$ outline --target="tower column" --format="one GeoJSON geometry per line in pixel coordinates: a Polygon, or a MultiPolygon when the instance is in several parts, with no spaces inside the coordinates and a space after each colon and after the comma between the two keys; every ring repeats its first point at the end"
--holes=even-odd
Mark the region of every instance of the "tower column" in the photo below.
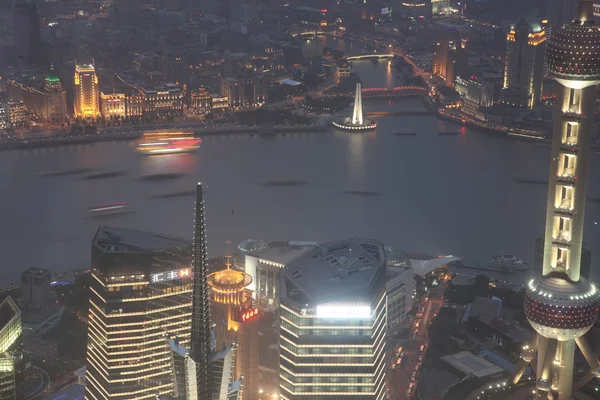
{"type": "Polygon", "coordinates": [[[558,355],[559,357],[559,365],[555,366],[558,371],[558,400],[571,400],[572,396],[573,380],[573,369],[575,345],[574,340],[567,340],[559,343],[558,355]]]}

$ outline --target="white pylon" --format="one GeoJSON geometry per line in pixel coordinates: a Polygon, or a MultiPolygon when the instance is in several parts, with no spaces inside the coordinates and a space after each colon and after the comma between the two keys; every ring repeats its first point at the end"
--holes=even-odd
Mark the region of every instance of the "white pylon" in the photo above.
{"type": "Polygon", "coordinates": [[[355,96],[354,106],[352,120],[352,125],[363,125],[362,101],[361,83],[357,81],[355,96]]]}

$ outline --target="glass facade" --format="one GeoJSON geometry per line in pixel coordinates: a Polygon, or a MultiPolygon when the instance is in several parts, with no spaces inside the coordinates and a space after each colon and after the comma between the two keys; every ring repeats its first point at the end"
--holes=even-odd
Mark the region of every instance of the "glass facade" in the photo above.
{"type": "Polygon", "coordinates": [[[92,278],[89,311],[86,400],[109,399],[113,400],[138,399],[153,399],[160,395],[171,395],[175,392],[173,358],[167,338],[176,339],[182,346],[189,347],[191,330],[191,303],[192,283],[191,274],[184,274],[189,269],[191,256],[189,243],[182,240],[140,232],[101,227],[95,237],[92,248],[92,278]],[[145,241],[156,248],[142,248],[127,243],[127,238],[134,236],[137,241],[145,241]]]}
{"type": "Polygon", "coordinates": [[[21,313],[17,306],[11,298],[7,297],[0,305],[0,400],[19,400],[24,398],[23,393],[23,373],[22,350],[22,330],[21,313]]]}
{"type": "Polygon", "coordinates": [[[371,304],[372,316],[364,319],[327,319],[317,318],[314,310],[300,310],[283,302],[280,306],[280,395],[282,399],[320,399],[331,398],[358,399],[383,399],[385,395],[385,374],[386,296],[383,289],[375,298],[371,304]]]}
{"type": "Polygon", "coordinates": [[[280,350],[280,398],[284,400],[324,400],[328,399],[361,400],[384,400],[386,393],[386,361],[387,303],[385,254],[382,243],[366,239],[355,238],[348,240],[321,244],[282,269],[281,295],[279,310],[280,350]]]}

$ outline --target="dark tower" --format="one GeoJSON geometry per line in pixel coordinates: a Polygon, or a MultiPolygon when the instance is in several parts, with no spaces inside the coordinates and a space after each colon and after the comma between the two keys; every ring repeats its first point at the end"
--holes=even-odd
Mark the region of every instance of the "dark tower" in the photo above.
{"type": "Polygon", "coordinates": [[[211,322],[209,296],[207,278],[206,228],[204,215],[205,211],[202,184],[198,183],[196,192],[195,219],[192,265],[194,273],[192,308],[191,358],[197,363],[196,376],[199,399],[211,399],[211,384],[209,362],[209,354],[214,351],[211,338],[212,327],[211,322]]]}
{"type": "Polygon", "coordinates": [[[37,3],[26,3],[23,2],[14,4],[13,25],[14,48],[17,63],[21,65],[29,65],[39,61],[41,57],[41,38],[40,17],[37,3]]]}

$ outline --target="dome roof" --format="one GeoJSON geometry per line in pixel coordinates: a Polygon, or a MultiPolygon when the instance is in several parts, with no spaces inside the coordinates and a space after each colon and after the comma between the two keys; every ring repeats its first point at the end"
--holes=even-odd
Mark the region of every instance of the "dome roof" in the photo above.
{"type": "Polygon", "coordinates": [[[248,239],[243,241],[238,245],[238,249],[244,253],[259,253],[268,250],[269,246],[265,241],[258,239],[248,239]]]}
{"type": "Polygon", "coordinates": [[[556,77],[561,78],[577,80],[600,80],[600,27],[593,21],[582,22],[578,21],[573,21],[562,26],[552,33],[552,35],[546,46],[546,61],[549,69],[556,77]]]}

